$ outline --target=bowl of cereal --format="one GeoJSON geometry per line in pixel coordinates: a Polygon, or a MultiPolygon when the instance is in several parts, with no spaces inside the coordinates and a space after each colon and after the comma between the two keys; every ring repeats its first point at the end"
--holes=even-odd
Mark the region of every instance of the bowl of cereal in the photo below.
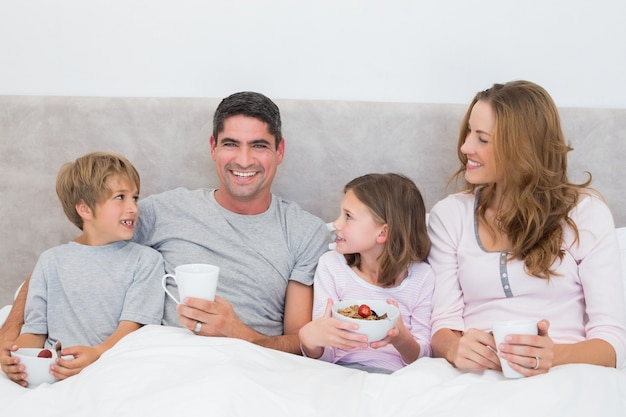
{"type": "Polygon", "coordinates": [[[14,352],[11,352],[11,356],[19,357],[21,365],[25,366],[25,372],[27,376],[26,380],[29,388],[35,387],[43,383],[53,383],[57,381],[55,377],[50,372],[50,365],[55,362],[57,355],[52,350],[39,348],[21,348],[14,352]]]}
{"type": "Polygon", "coordinates": [[[332,317],[345,322],[358,324],[360,327],[352,332],[366,335],[369,342],[379,341],[385,338],[389,330],[394,327],[400,315],[398,308],[384,300],[346,300],[335,302],[332,307],[332,317]]]}

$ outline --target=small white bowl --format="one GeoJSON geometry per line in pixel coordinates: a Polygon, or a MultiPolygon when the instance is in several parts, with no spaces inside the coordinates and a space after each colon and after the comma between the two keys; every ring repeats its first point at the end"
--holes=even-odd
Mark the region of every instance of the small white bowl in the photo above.
{"type": "Polygon", "coordinates": [[[16,351],[11,353],[11,355],[20,358],[20,364],[25,366],[25,372],[27,375],[28,388],[35,387],[43,383],[47,383],[52,384],[58,380],[50,373],[50,365],[54,363],[57,356],[55,351],[51,350],[53,357],[51,358],[42,358],[37,356],[44,348],[21,348],[16,351]]]}
{"type": "Polygon", "coordinates": [[[393,305],[388,303],[384,300],[342,300],[344,301],[335,302],[332,307],[332,317],[345,322],[354,323],[358,324],[359,328],[353,332],[366,335],[368,338],[368,342],[373,342],[381,340],[385,338],[389,330],[394,327],[400,315],[398,308],[393,305]],[[338,313],[338,309],[343,309],[355,305],[361,305],[366,303],[379,317],[387,313],[387,318],[379,320],[368,320],[351,318],[338,313]]]}

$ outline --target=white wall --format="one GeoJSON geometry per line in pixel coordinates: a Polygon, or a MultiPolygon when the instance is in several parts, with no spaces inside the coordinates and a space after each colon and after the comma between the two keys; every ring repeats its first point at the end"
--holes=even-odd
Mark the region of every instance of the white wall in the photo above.
{"type": "Polygon", "coordinates": [[[0,0],[0,94],[51,95],[149,96],[222,97],[239,90],[256,90],[275,98],[350,99],[380,101],[467,103],[478,90],[489,87],[492,83],[524,78],[545,86],[560,106],[626,108],[626,0],[430,0],[309,0],[228,0],[0,0]]]}

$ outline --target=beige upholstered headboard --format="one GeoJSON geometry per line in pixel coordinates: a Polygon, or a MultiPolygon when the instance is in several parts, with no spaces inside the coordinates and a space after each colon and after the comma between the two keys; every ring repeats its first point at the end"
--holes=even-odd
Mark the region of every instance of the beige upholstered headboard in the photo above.
{"type": "MultiPolygon", "coordinates": [[[[38,256],[44,249],[69,240],[78,232],[63,215],[54,190],[55,176],[61,164],[93,150],[115,151],[125,155],[137,166],[142,178],[142,196],[179,186],[192,188],[217,186],[208,143],[212,128],[212,114],[220,99],[174,98],[117,98],[0,96],[0,190],[2,194],[0,256],[4,272],[0,280],[0,305],[9,304],[16,288],[32,269],[38,256]]],[[[276,100],[282,112],[286,154],[275,181],[274,192],[295,201],[327,222],[336,218],[343,187],[352,178],[370,172],[401,172],[414,179],[422,191],[428,208],[454,188],[446,190],[446,183],[457,166],[455,147],[461,118],[466,108],[464,104],[422,104],[297,100],[276,100]]],[[[616,226],[626,226],[626,186],[621,182],[626,173],[626,110],[563,108],[561,114],[564,129],[575,150],[570,155],[570,178],[579,181],[584,179],[584,171],[590,171],[594,177],[593,185],[605,196],[614,213],[616,226]]]]}

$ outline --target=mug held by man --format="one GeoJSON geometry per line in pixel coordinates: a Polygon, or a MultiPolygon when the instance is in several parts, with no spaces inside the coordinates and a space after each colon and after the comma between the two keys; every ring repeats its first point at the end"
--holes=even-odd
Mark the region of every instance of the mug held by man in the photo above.
{"type": "Polygon", "coordinates": [[[187,264],[176,266],[174,274],[166,274],[162,280],[162,286],[169,297],[173,299],[178,304],[183,304],[183,300],[188,297],[199,298],[211,301],[214,301],[220,269],[214,265],[197,263],[199,264],[187,264]],[[167,289],[167,278],[174,280],[178,289],[179,299],[167,289]]]}

